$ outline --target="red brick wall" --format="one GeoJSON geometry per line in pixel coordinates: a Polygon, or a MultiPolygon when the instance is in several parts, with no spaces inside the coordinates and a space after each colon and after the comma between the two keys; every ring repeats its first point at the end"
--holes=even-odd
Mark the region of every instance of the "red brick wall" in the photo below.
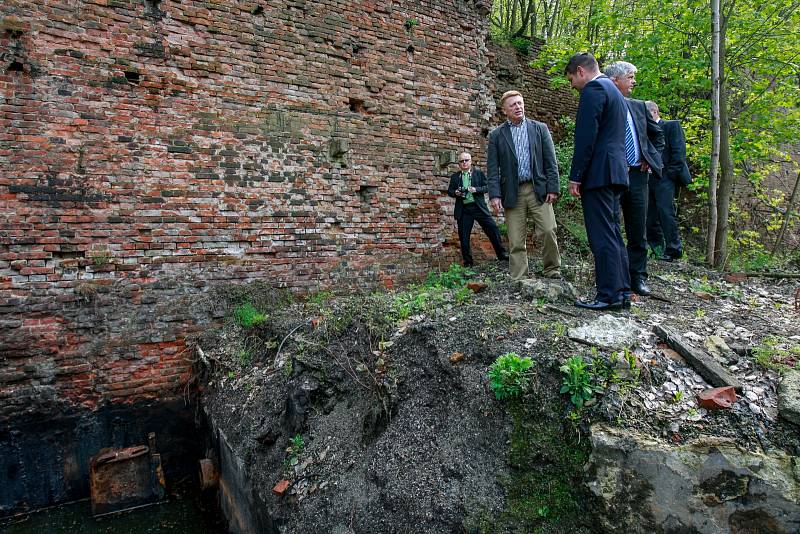
{"type": "Polygon", "coordinates": [[[178,393],[189,371],[184,335],[214,319],[196,305],[218,283],[257,280],[308,290],[332,286],[371,285],[416,276],[433,265],[444,265],[458,256],[446,186],[457,151],[465,147],[480,155],[494,109],[483,2],[286,0],[274,2],[135,0],[4,0],[0,12],[0,419],[63,402],[93,407],[106,400],[164,396],[178,393]]]}

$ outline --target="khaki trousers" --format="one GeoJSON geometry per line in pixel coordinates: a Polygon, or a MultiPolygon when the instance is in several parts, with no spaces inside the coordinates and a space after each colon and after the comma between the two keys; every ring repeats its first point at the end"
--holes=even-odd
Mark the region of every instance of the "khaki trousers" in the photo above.
{"type": "Polygon", "coordinates": [[[510,274],[513,279],[518,280],[528,276],[528,259],[526,243],[527,239],[527,217],[531,217],[534,223],[536,239],[542,245],[543,273],[545,277],[560,277],[560,256],[555,232],[556,228],[556,223],[552,204],[537,202],[531,181],[520,184],[516,207],[504,209],[508,232],[510,264],[510,274]]]}

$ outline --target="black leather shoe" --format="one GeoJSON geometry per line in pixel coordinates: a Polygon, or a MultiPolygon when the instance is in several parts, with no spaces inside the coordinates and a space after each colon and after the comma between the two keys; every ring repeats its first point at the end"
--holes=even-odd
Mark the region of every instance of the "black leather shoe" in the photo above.
{"type": "Polygon", "coordinates": [[[505,262],[509,261],[509,255],[507,254],[503,254],[497,257],[498,261],[505,262]]]}
{"type": "Polygon", "coordinates": [[[659,261],[670,262],[674,261],[677,258],[673,258],[672,256],[665,255],[662,255],[657,258],[659,261]]]}
{"type": "Polygon", "coordinates": [[[621,306],[623,310],[630,310],[631,308],[631,300],[629,296],[624,296],[622,301],[621,306]]]}
{"type": "Polygon", "coordinates": [[[595,300],[587,302],[579,300],[574,303],[578,307],[599,311],[606,310],[618,310],[622,308],[624,304],[624,300],[614,303],[609,303],[601,301],[595,300]]]}
{"type": "Polygon", "coordinates": [[[646,296],[652,295],[650,289],[643,280],[632,284],[631,288],[633,292],[639,295],[646,296]]]}

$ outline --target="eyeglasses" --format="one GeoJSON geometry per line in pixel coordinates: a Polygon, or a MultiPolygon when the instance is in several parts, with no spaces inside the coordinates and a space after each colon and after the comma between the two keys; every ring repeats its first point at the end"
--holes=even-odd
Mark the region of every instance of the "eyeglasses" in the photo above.
{"type": "Polygon", "coordinates": [[[459,163],[464,163],[469,162],[472,160],[470,159],[461,159],[460,158],[459,163]]]}

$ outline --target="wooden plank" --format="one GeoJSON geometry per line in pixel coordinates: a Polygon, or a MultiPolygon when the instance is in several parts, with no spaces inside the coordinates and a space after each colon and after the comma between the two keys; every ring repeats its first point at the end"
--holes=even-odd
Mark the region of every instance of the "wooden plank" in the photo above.
{"type": "Polygon", "coordinates": [[[677,352],[705,379],[715,387],[733,386],[737,392],[741,392],[742,384],[726,369],[712,357],[694,346],[672,329],[659,325],[654,325],[655,333],[677,352]]]}

